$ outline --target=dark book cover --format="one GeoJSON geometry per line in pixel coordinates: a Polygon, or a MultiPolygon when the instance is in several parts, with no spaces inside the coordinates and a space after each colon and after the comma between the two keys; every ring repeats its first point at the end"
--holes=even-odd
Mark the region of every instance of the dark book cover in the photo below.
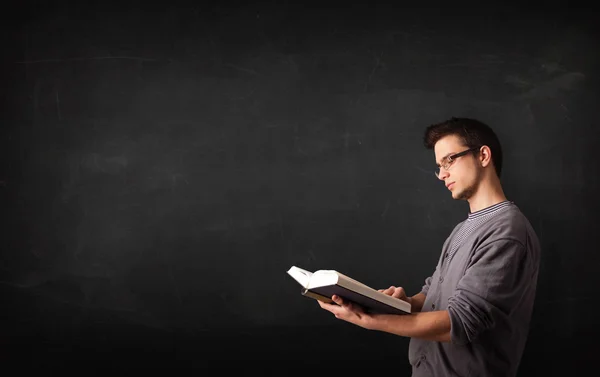
{"type": "Polygon", "coordinates": [[[409,314],[409,313],[389,305],[343,287],[338,285],[332,285],[328,286],[313,288],[303,294],[316,299],[320,299],[319,296],[323,298],[321,301],[327,300],[331,303],[330,299],[334,294],[359,305],[367,312],[373,313],[390,314],[409,314]]]}

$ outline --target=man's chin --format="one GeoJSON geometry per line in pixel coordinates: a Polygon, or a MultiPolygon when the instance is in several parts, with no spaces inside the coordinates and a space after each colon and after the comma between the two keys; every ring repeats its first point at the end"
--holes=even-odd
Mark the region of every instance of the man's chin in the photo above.
{"type": "Polygon", "coordinates": [[[468,200],[468,198],[465,194],[464,192],[459,191],[455,191],[453,192],[452,193],[452,198],[456,200],[468,200]]]}
{"type": "Polygon", "coordinates": [[[460,192],[456,191],[451,191],[451,195],[453,199],[460,199],[460,192]]]}

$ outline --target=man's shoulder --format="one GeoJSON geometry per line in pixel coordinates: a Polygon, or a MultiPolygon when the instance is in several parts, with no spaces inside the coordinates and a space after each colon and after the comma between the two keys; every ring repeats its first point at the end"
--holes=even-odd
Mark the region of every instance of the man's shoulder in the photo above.
{"type": "Polygon", "coordinates": [[[518,250],[522,250],[533,272],[539,270],[539,266],[541,255],[541,245],[536,233],[529,220],[521,210],[515,206],[510,206],[504,211],[496,216],[487,223],[485,228],[479,238],[478,247],[501,247],[502,244],[519,244],[518,250]]]}
{"type": "Polygon", "coordinates": [[[506,240],[513,240],[526,246],[532,237],[537,238],[535,231],[530,222],[523,212],[516,205],[512,204],[497,214],[488,221],[485,228],[486,237],[488,242],[505,239],[506,240]]]}

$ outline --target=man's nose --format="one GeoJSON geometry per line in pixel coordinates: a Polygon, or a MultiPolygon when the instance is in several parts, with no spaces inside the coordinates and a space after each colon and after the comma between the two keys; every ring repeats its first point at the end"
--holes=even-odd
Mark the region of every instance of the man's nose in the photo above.
{"type": "Polygon", "coordinates": [[[440,167],[439,169],[439,173],[438,178],[439,179],[443,181],[447,178],[448,174],[449,174],[444,168],[440,167]]]}

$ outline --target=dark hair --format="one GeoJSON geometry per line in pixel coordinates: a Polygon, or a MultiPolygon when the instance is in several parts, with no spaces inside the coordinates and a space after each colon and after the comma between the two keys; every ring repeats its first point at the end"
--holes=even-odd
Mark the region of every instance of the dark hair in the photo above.
{"type": "Polygon", "coordinates": [[[500,142],[497,136],[490,126],[478,120],[470,118],[460,118],[452,117],[450,119],[427,127],[424,136],[424,144],[426,148],[433,149],[436,143],[442,138],[450,135],[454,135],[458,136],[466,147],[471,148],[481,147],[485,145],[489,147],[492,154],[492,162],[498,176],[501,177],[502,167],[502,150],[500,142]]]}

